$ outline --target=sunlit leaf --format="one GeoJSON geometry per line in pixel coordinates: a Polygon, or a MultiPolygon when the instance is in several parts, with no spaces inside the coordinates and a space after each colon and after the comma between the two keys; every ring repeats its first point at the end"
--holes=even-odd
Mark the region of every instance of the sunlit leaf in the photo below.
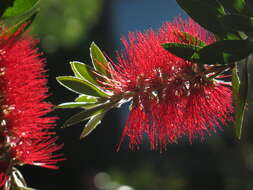
{"type": "Polygon", "coordinates": [[[70,76],[61,76],[56,78],[59,83],[68,89],[76,93],[83,94],[91,96],[100,97],[108,97],[109,95],[102,90],[96,86],[92,84],[91,83],[84,80],[82,80],[78,78],[70,76]]]}
{"type": "Polygon", "coordinates": [[[98,99],[96,97],[84,95],[81,95],[75,99],[75,102],[81,102],[94,103],[98,101],[98,99]]]}
{"type": "Polygon", "coordinates": [[[78,108],[87,106],[92,105],[94,105],[94,103],[80,102],[66,102],[68,103],[63,103],[56,106],[54,107],[57,109],[74,108],[78,108]]]}
{"type": "Polygon", "coordinates": [[[89,135],[101,122],[101,121],[105,115],[106,114],[106,110],[105,112],[92,116],[88,122],[85,126],[80,136],[81,139],[89,135]]]}
{"type": "Polygon", "coordinates": [[[71,66],[71,67],[76,77],[84,79],[92,83],[93,84],[98,85],[97,80],[96,82],[96,78],[94,74],[95,70],[89,66],[83,63],[75,61],[72,62],[70,62],[71,66]]]}
{"type": "Polygon", "coordinates": [[[92,43],[90,47],[90,54],[94,68],[101,74],[106,77],[111,78],[110,74],[108,70],[108,69],[112,67],[110,63],[111,62],[108,62],[106,58],[102,52],[97,45],[93,42],[92,43]]]}

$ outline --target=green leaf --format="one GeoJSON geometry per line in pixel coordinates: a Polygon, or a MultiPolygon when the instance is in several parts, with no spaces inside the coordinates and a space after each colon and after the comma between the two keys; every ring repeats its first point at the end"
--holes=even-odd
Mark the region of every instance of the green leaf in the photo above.
{"type": "Polygon", "coordinates": [[[38,4],[39,1],[37,0],[15,0],[14,4],[12,4],[14,5],[5,10],[4,14],[3,12],[3,16],[4,18],[8,17],[11,17],[18,16],[29,10],[37,4],[38,4]]]}
{"type": "Polygon", "coordinates": [[[82,80],[78,78],[70,76],[61,76],[56,78],[59,83],[68,89],[76,93],[83,94],[91,96],[100,97],[108,97],[109,95],[102,90],[96,86],[92,84],[91,83],[84,80],[82,80]]]}
{"type": "Polygon", "coordinates": [[[229,63],[241,60],[245,58],[253,52],[253,42],[252,42],[248,40],[222,40],[224,41],[219,41],[212,44],[203,48],[199,51],[200,58],[202,63],[207,64],[229,64],[229,63]]]}
{"type": "Polygon", "coordinates": [[[110,109],[110,108],[112,105],[112,103],[108,102],[110,103],[101,104],[98,106],[94,108],[82,111],[69,118],[63,125],[62,127],[65,128],[65,127],[69,127],[76,124],[86,120],[90,118],[95,115],[103,113],[104,111],[110,109]]]}
{"type": "Polygon", "coordinates": [[[89,135],[101,122],[101,120],[102,120],[106,113],[106,110],[105,112],[92,116],[91,118],[85,126],[85,127],[82,132],[80,136],[80,140],[81,139],[89,135]]]}
{"type": "Polygon", "coordinates": [[[247,15],[250,15],[251,14],[249,9],[247,5],[245,0],[219,0],[219,2],[223,5],[226,10],[233,14],[234,13],[243,13],[247,15]]]}
{"type": "Polygon", "coordinates": [[[224,29],[219,20],[219,17],[224,16],[225,12],[223,7],[218,1],[214,0],[176,0],[180,7],[186,11],[186,13],[202,26],[208,30],[216,34],[220,35],[224,35],[225,33],[224,29]]]}
{"type": "Polygon", "coordinates": [[[202,47],[206,46],[206,43],[203,41],[197,38],[197,37],[190,34],[186,32],[178,31],[174,31],[173,33],[179,38],[182,43],[186,44],[190,44],[196,46],[202,47]]]}
{"type": "Polygon", "coordinates": [[[235,15],[228,15],[221,17],[221,21],[224,26],[230,31],[240,31],[253,33],[253,18],[241,15],[237,15],[233,14],[235,15]]]}
{"type": "Polygon", "coordinates": [[[8,7],[13,6],[14,0],[3,0],[2,2],[1,0],[0,13],[0,18],[4,12],[5,12],[8,7]]]}
{"type": "Polygon", "coordinates": [[[111,62],[108,62],[106,58],[103,54],[102,52],[97,45],[93,42],[92,43],[90,47],[90,54],[92,61],[94,67],[96,71],[98,71],[100,74],[109,78],[111,78],[111,76],[108,70],[109,69],[112,67],[110,63],[111,62]]]}
{"type": "Polygon", "coordinates": [[[86,80],[93,84],[98,85],[97,81],[96,80],[95,74],[94,74],[96,71],[94,69],[83,63],[75,61],[71,62],[70,61],[71,67],[76,77],[86,80]]]}
{"type": "Polygon", "coordinates": [[[87,106],[94,105],[94,103],[80,102],[66,102],[68,103],[63,103],[56,106],[55,105],[55,109],[59,109],[72,108],[81,108],[79,107],[85,108],[87,106]]]}
{"type": "Polygon", "coordinates": [[[237,72],[237,67],[235,66],[232,71],[232,85],[233,97],[233,101],[235,108],[235,123],[234,121],[235,129],[235,133],[237,138],[239,139],[241,138],[242,128],[244,116],[244,112],[246,103],[248,87],[248,80],[247,63],[243,64],[243,73],[241,83],[237,72]]]}
{"type": "Polygon", "coordinates": [[[38,5],[39,4],[36,4],[29,10],[21,15],[17,16],[18,17],[13,17],[2,19],[0,19],[0,25],[4,26],[3,27],[3,33],[2,31],[1,35],[9,35],[13,34],[18,30],[22,29],[23,30],[19,33],[21,34],[28,28],[36,16],[39,10],[38,5]]]}
{"type": "Polygon", "coordinates": [[[197,46],[190,44],[171,43],[163,43],[165,44],[161,44],[163,48],[170,52],[171,53],[181,58],[191,61],[196,61],[196,59],[194,58],[198,57],[193,55],[196,53],[197,53],[197,51],[201,49],[199,46],[197,46]]]}
{"type": "Polygon", "coordinates": [[[84,95],[81,95],[75,99],[75,102],[83,102],[92,103],[96,103],[98,100],[96,97],[84,95]]]}

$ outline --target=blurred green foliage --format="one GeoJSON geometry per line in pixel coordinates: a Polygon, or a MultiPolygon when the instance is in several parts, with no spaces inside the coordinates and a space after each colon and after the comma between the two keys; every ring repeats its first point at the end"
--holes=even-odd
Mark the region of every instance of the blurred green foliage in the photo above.
{"type": "Polygon", "coordinates": [[[99,17],[102,9],[103,0],[77,0],[73,1],[69,0],[42,0],[41,3],[41,9],[40,13],[37,17],[33,25],[33,30],[32,30],[35,34],[39,34],[41,39],[42,47],[45,51],[50,53],[55,52],[59,48],[70,48],[75,46],[81,39],[85,39],[87,33],[94,25],[99,17]]]}

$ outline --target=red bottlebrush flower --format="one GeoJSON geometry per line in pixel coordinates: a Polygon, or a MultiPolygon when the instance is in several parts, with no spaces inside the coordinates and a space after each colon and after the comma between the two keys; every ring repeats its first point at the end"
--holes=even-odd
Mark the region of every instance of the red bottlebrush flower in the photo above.
{"type": "Polygon", "coordinates": [[[219,73],[223,68],[218,68],[214,66],[205,66],[205,68],[200,68],[196,63],[187,61],[175,56],[162,48],[161,44],[175,42],[195,45],[196,41],[192,38],[187,38],[185,34],[191,35],[204,43],[209,44],[214,42],[215,38],[192,20],[185,21],[178,19],[173,22],[166,22],[159,31],[154,31],[150,30],[143,33],[138,32],[129,34],[129,40],[124,39],[122,40],[126,50],[117,56],[117,63],[111,71],[113,78],[109,84],[115,94],[134,94],[130,114],[125,126],[122,139],[127,135],[130,140],[130,148],[137,148],[143,139],[144,133],[148,136],[152,149],[159,147],[163,150],[168,143],[176,143],[182,137],[187,136],[190,142],[197,137],[203,138],[207,134],[215,132],[217,128],[221,128],[220,125],[227,124],[233,119],[231,113],[233,112],[232,101],[232,93],[230,87],[224,86],[222,82],[217,79],[211,79],[210,76],[219,73]]]}
{"type": "Polygon", "coordinates": [[[47,96],[46,78],[44,67],[44,60],[40,57],[41,55],[35,47],[38,42],[27,36],[21,37],[18,32],[15,35],[11,36],[0,35],[0,97],[1,114],[0,127],[0,187],[7,183],[14,166],[27,164],[50,168],[57,168],[56,163],[62,159],[60,154],[54,155],[53,153],[61,148],[61,146],[55,144],[56,138],[52,136],[55,134],[51,130],[56,119],[55,117],[45,117],[44,115],[52,111],[52,105],[44,101],[47,96]]]}

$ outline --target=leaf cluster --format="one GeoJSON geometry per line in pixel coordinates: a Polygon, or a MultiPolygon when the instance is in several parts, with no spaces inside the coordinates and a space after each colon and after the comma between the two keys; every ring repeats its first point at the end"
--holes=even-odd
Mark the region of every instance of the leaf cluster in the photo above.
{"type": "Polygon", "coordinates": [[[69,102],[58,105],[56,108],[80,108],[84,110],[74,115],[67,120],[63,125],[63,127],[68,127],[84,121],[89,120],[86,124],[81,134],[80,138],[84,138],[100,124],[102,119],[107,112],[114,107],[118,105],[121,98],[114,94],[106,85],[112,78],[112,77],[109,71],[113,68],[111,64],[105,57],[102,52],[97,45],[93,42],[90,47],[90,55],[93,67],[83,63],[75,61],[70,63],[74,76],[61,76],[57,77],[57,81],[63,86],[69,90],[73,91],[79,95],[74,102],[69,102]]]}

